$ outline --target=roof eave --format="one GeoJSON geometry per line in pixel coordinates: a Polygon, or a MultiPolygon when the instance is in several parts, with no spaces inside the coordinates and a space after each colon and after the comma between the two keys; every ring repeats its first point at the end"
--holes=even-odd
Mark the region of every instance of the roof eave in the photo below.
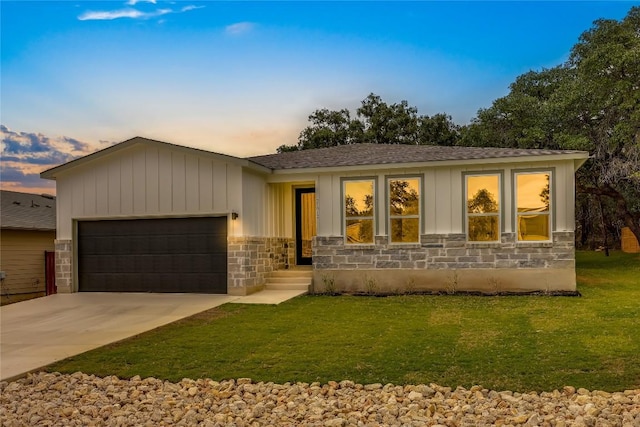
{"type": "Polygon", "coordinates": [[[364,165],[340,166],[299,168],[281,169],[274,169],[272,174],[277,175],[315,173],[329,173],[349,171],[362,171],[374,169],[409,169],[425,167],[435,167],[458,166],[484,164],[524,163],[534,161],[556,161],[571,160],[585,162],[589,157],[588,152],[575,152],[573,153],[552,154],[532,156],[526,156],[498,157],[478,159],[450,160],[444,160],[417,162],[393,163],[379,163],[364,165]]]}
{"type": "Polygon", "coordinates": [[[247,159],[242,159],[247,163],[243,165],[243,166],[251,170],[266,174],[273,174],[274,170],[268,167],[259,164],[251,160],[247,159]]]}
{"type": "Polygon", "coordinates": [[[590,158],[592,157],[588,155],[586,157],[582,158],[578,158],[574,159],[574,172],[575,172],[590,158]]]}
{"type": "Polygon", "coordinates": [[[117,152],[142,142],[140,137],[135,137],[111,146],[98,151],[49,169],[40,173],[40,177],[44,179],[55,180],[58,175],[68,170],[82,165],[89,162],[94,161],[106,156],[117,152]]]}
{"type": "Polygon", "coordinates": [[[1,228],[2,230],[23,231],[56,231],[55,227],[51,228],[47,227],[37,227],[15,226],[7,226],[3,225],[1,228]]]}
{"type": "Polygon", "coordinates": [[[256,170],[265,173],[270,173],[271,169],[265,167],[245,159],[233,156],[196,148],[188,147],[141,137],[135,137],[66,163],[44,171],[40,175],[41,178],[46,179],[55,180],[57,176],[69,170],[85,164],[113,154],[133,146],[142,144],[151,145],[155,145],[195,154],[210,156],[230,162],[240,166],[256,170]]]}

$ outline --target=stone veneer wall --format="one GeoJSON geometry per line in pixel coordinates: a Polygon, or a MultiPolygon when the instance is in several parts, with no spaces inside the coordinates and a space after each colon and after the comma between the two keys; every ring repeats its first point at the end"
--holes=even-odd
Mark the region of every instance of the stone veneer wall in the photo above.
{"type": "Polygon", "coordinates": [[[74,292],[73,285],[73,263],[72,240],[55,240],[55,270],[57,293],[67,293],[74,292]]]}
{"type": "Polygon", "coordinates": [[[493,292],[500,291],[529,291],[534,290],[557,291],[575,291],[575,256],[573,232],[553,232],[553,242],[516,242],[515,233],[503,233],[499,243],[467,243],[465,234],[422,235],[420,244],[408,245],[390,245],[386,236],[376,236],[375,245],[355,246],[345,245],[342,237],[326,237],[318,236],[314,238],[314,282],[319,286],[329,278],[334,279],[337,290],[366,291],[382,291],[433,290],[465,290],[493,292]]]}
{"type": "Polygon", "coordinates": [[[228,293],[232,295],[246,295],[261,289],[265,282],[267,274],[276,270],[291,268],[295,265],[295,240],[286,238],[242,237],[228,237],[228,293]]]}

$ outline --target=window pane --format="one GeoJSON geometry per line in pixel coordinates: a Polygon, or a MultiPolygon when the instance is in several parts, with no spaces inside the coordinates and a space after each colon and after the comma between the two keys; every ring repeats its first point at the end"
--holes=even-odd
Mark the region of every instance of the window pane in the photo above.
{"type": "Polygon", "coordinates": [[[542,212],[549,211],[549,203],[550,197],[549,188],[549,173],[522,173],[516,175],[517,208],[517,212],[542,212]]]}
{"type": "Polygon", "coordinates": [[[521,240],[529,241],[550,240],[550,225],[549,227],[550,217],[548,214],[536,214],[532,215],[518,215],[518,239],[521,240]]]}
{"type": "Polygon", "coordinates": [[[499,179],[498,175],[483,175],[481,176],[467,176],[467,213],[498,213],[499,209],[499,179]]]}
{"type": "Polygon", "coordinates": [[[409,215],[418,215],[419,213],[420,194],[419,179],[417,178],[411,178],[407,179],[395,179],[389,180],[389,197],[390,215],[392,216],[409,215]]]}
{"type": "Polygon", "coordinates": [[[419,218],[398,218],[396,219],[391,219],[391,243],[415,243],[419,242],[419,218]]]}
{"type": "Polygon", "coordinates": [[[499,241],[499,231],[498,216],[481,216],[479,217],[468,217],[468,237],[469,241],[499,241]]]}
{"type": "Polygon", "coordinates": [[[354,219],[346,221],[346,228],[347,244],[366,244],[373,243],[373,219],[354,219]]]}
{"type": "Polygon", "coordinates": [[[374,197],[373,196],[373,180],[367,180],[365,181],[346,181],[344,188],[344,199],[345,217],[368,216],[373,216],[374,197]]]}

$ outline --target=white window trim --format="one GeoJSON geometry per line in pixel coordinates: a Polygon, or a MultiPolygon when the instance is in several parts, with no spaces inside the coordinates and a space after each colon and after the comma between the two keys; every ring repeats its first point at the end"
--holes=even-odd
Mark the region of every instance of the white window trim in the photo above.
{"type": "Polygon", "coordinates": [[[387,218],[387,229],[388,243],[391,245],[415,245],[420,243],[420,235],[422,234],[423,194],[423,189],[422,176],[418,175],[402,175],[398,176],[386,176],[386,189],[385,187],[386,198],[385,202],[387,218]],[[390,190],[390,181],[399,180],[406,180],[408,179],[416,179],[418,182],[418,215],[391,215],[390,190]],[[414,242],[392,242],[392,227],[391,225],[392,219],[415,219],[418,218],[418,239],[414,242]]]}
{"type": "Polygon", "coordinates": [[[501,172],[491,171],[485,172],[475,172],[465,173],[464,178],[464,215],[465,237],[467,242],[472,244],[485,243],[500,243],[503,229],[502,217],[503,205],[503,181],[501,172]],[[498,213],[476,213],[470,214],[468,211],[468,177],[479,177],[482,176],[498,176],[498,213]],[[493,217],[497,215],[498,221],[498,234],[496,240],[488,240],[484,241],[474,240],[469,240],[469,217],[493,217]]]}
{"type": "Polygon", "coordinates": [[[513,201],[514,207],[514,232],[516,236],[516,243],[521,244],[525,244],[548,243],[553,241],[553,233],[554,219],[552,213],[554,209],[554,174],[552,169],[538,169],[534,170],[515,170],[513,173],[513,191],[514,197],[513,201]],[[536,215],[546,215],[549,232],[549,239],[545,240],[519,240],[519,217],[528,214],[524,212],[522,213],[518,212],[518,175],[532,175],[534,174],[548,174],[549,178],[549,207],[547,211],[541,212],[537,212],[536,215]]]}

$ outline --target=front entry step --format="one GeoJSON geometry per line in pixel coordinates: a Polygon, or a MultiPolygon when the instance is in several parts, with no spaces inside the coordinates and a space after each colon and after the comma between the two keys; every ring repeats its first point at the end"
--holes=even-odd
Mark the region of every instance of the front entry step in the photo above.
{"type": "Polygon", "coordinates": [[[290,270],[279,270],[272,272],[267,276],[265,289],[270,290],[301,290],[308,292],[311,288],[313,271],[309,269],[292,269],[290,270]]]}

